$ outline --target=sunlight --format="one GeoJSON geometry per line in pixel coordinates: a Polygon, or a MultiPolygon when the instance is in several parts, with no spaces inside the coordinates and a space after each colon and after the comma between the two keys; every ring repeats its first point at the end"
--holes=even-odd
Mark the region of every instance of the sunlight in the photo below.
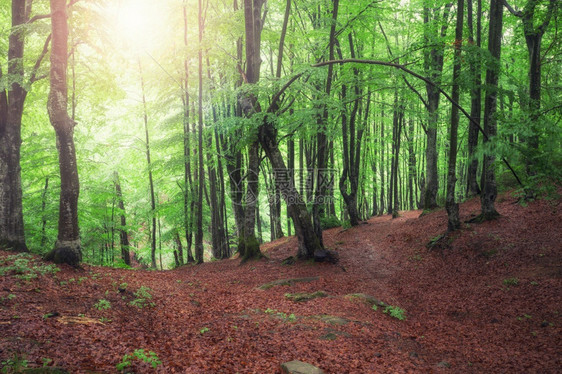
{"type": "Polygon", "coordinates": [[[163,44],[169,29],[167,6],[167,1],[139,0],[120,0],[111,3],[107,9],[109,18],[112,25],[112,36],[117,46],[135,54],[147,53],[151,53],[163,44]]]}

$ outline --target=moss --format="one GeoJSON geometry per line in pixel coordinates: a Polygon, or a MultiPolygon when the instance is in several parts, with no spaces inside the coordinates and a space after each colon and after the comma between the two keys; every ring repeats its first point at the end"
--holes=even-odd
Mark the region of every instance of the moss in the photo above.
{"type": "Polygon", "coordinates": [[[315,299],[316,298],[324,297],[328,297],[329,296],[326,292],[322,291],[317,291],[313,293],[298,293],[292,294],[288,293],[284,295],[285,297],[286,298],[295,302],[303,302],[315,299]]]}

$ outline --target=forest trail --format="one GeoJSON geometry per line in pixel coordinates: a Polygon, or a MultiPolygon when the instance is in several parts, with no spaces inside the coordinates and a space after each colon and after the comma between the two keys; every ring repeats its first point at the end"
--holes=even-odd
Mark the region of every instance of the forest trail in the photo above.
{"type": "MultiPolygon", "coordinates": [[[[540,200],[523,207],[507,194],[498,199],[499,220],[478,225],[466,225],[450,239],[449,248],[430,251],[424,245],[446,229],[446,214],[443,209],[421,217],[419,211],[401,212],[401,218],[376,217],[348,230],[337,228],[325,231],[325,246],[340,253],[339,265],[304,263],[282,266],[282,260],[296,253],[296,238],[284,238],[261,246],[268,258],[240,266],[237,259],[181,267],[170,271],[124,270],[84,265],[84,271],[65,267],[55,274],[36,257],[17,256],[0,250],[0,289],[0,358],[4,364],[24,355],[28,367],[59,366],[73,373],[113,373],[124,356],[138,349],[155,352],[161,364],[152,369],[151,358],[132,358],[128,367],[140,373],[277,373],[282,362],[301,359],[330,373],[439,372],[472,373],[556,373],[562,365],[562,250],[560,201],[540,200]],[[375,310],[351,294],[368,294],[395,308],[375,310]],[[262,289],[258,286],[272,281],[316,276],[308,281],[262,289]],[[311,293],[322,291],[328,296],[300,302],[291,301],[286,294],[311,293]],[[394,319],[389,312],[403,309],[406,320],[394,319]]],[[[479,201],[475,199],[460,206],[463,221],[478,213],[479,201]]]]}

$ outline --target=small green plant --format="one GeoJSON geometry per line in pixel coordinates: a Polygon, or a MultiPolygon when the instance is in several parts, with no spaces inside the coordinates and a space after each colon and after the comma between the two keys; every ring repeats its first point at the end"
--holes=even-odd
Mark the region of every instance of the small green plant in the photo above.
{"type": "Polygon", "coordinates": [[[350,222],[349,220],[345,220],[342,224],[342,228],[345,229],[350,229],[352,227],[350,222]]]}
{"type": "Polygon", "coordinates": [[[104,317],[102,317],[98,320],[103,323],[108,323],[112,321],[111,319],[104,317]]]}
{"type": "Polygon", "coordinates": [[[200,334],[202,335],[211,330],[207,327],[204,327],[200,329],[200,334]]]}
{"type": "Polygon", "coordinates": [[[291,322],[295,322],[298,318],[292,313],[288,315],[287,314],[273,309],[268,308],[263,312],[265,313],[284,320],[285,321],[291,322]]]}
{"type": "Polygon", "coordinates": [[[106,310],[111,308],[111,304],[108,300],[104,299],[100,299],[95,305],[94,303],[94,307],[99,310],[106,310]]]}
{"type": "Polygon", "coordinates": [[[43,367],[45,367],[49,366],[50,363],[54,361],[52,359],[43,357],[42,359],[41,357],[42,364],[43,362],[43,367]]]}
{"type": "Polygon", "coordinates": [[[11,358],[9,358],[6,360],[1,362],[2,367],[1,370],[2,373],[19,373],[24,371],[22,370],[28,367],[28,362],[25,356],[17,353],[11,358]]]}
{"type": "Polygon", "coordinates": [[[4,297],[0,297],[0,304],[4,303],[6,301],[10,301],[16,298],[16,295],[14,294],[8,294],[8,295],[4,297]]]}
{"type": "Polygon", "coordinates": [[[38,278],[41,275],[49,274],[53,275],[60,270],[58,267],[52,264],[44,264],[36,261],[30,254],[23,253],[20,254],[9,256],[3,261],[3,265],[5,264],[12,263],[9,265],[0,267],[0,276],[8,274],[13,274],[18,278],[27,281],[38,278]]]}
{"type": "Polygon", "coordinates": [[[373,306],[372,304],[372,309],[375,311],[379,310],[378,309],[378,307],[375,303],[373,306]]]}
{"type": "Polygon", "coordinates": [[[161,362],[156,353],[152,351],[147,352],[143,349],[137,349],[131,354],[127,354],[123,356],[121,363],[117,364],[115,368],[119,371],[122,371],[131,366],[134,359],[143,361],[150,364],[155,370],[161,362]]]}
{"type": "Polygon", "coordinates": [[[395,306],[389,305],[384,308],[383,313],[388,314],[392,317],[402,321],[406,319],[406,314],[405,310],[395,306]]]}
{"type": "Polygon", "coordinates": [[[143,308],[148,306],[149,307],[154,307],[155,305],[154,303],[150,301],[152,299],[152,295],[150,293],[150,288],[143,286],[141,286],[134,294],[136,298],[132,302],[131,300],[130,305],[135,306],[142,309],[143,308]]]}
{"type": "Polygon", "coordinates": [[[518,278],[513,277],[511,278],[507,278],[503,280],[503,284],[507,286],[516,286],[520,283],[519,282],[518,278]]]}

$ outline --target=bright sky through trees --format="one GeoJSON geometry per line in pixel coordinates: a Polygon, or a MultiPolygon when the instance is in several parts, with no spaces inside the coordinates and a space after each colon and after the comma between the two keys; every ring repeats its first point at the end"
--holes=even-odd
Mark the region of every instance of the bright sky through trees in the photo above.
{"type": "Polygon", "coordinates": [[[162,1],[142,0],[120,0],[107,4],[106,9],[108,17],[110,30],[114,43],[127,51],[138,55],[142,53],[151,53],[162,45],[163,40],[166,40],[166,33],[170,30],[169,23],[168,3],[166,0],[162,1]]]}

